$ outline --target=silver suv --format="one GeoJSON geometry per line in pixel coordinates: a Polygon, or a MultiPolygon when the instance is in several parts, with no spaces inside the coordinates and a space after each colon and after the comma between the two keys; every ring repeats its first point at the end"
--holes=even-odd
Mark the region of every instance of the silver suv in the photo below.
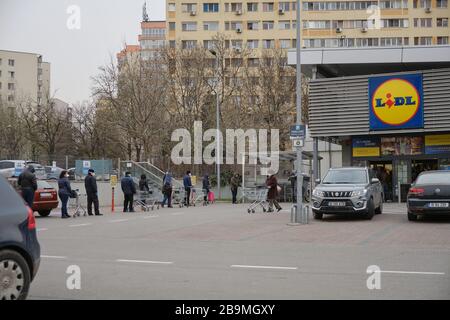
{"type": "Polygon", "coordinates": [[[358,167],[349,167],[347,168],[334,168],[329,170],[322,181],[316,181],[319,183],[313,191],[312,202],[312,208],[315,219],[322,219],[323,214],[344,214],[355,213],[367,219],[371,219],[376,214],[382,214],[384,194],[382,186],[379,180],[371,169],[358,167]]]}

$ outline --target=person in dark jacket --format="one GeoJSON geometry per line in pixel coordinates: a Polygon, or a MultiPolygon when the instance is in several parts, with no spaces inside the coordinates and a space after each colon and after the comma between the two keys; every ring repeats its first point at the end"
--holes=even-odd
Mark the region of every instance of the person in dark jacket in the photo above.
{"type": "Polygon", "coordinates": [[[173,188],[172,181],[172,176],[170,172],[168,171],[164,174],[163,181],[163,185],[162,190],[164,197],[162,204],[162,206],[163,208],[166,202],[168,203],[168,208],[172,208],[172,203],[171,205],[173,188]]]}
{"type": "Polygon", "coordinates": [[[18,184],[21,188],[22,196],[24,200],[31,209],[32,209],[34,200],[35,192],[37,189],[37,180],[35,174],[34,175],[35,169],[31,166],[29,166],[19,175],[18,180],[18,184]]]}
{"type": "Polygon", "coordinates": [[[230,181],[232,196],[232,202],[233,204],[237,204],[237,196],[238,190],[240,183],[239,175],[236,172],[232,177],[230,181]]]}
{"type": "Polygon", "coordinates": [[[60,197],[62,203],[61,212],[61,218],[70,218],[70,216],[68,212],[67,206],[69,198],[72,194],[72,191],[70,183],[68,177],[69,179],[69,175],[66,170],[62,170],[59,177],[58,184],[59,192],[58,190],[59,199],[60,197]]]}
{"type": "Polygon", "coordinates": [[[189,203],[191,192],[192,187],[191,172],[189,171],[187,171],[185,176],[183,178],[183,183],[185,190],[186,195],[185,196],[185,204],[188,208],[189,207],[189,203]]]}
{"type": "Polygon", "coordinates": [[[93,169],[89,169],[88,174],[85,179],[85,186],[87,197],[87,203],[88,215],[92,216],[92,204],[94,204],[95,214],[96,216],[100,216],[102,215],[99,211],[99,206],[98,193],[97,184],[95,176],[95,172],[93,169]]]}
{"type": "Polygon", "coordinates": [[[271,174],[267,180],[266,181],[266,185],[269,190],[268,193],[267,198],[269,202],[269,208],[268,212],[273,212],[273,206],[274,204],[278,212],[282,210],[281,206],[279,205],[277,201],[278,193],[278,186],[277,179],[275,175],[276,174],[271,174]]]}
{"type": "Polygon", "coordinates": [[[204,194],[204,200],[203,205],[207,205],[208,203],[208,195],[210,191],[210,185],[209,176],[210,175],[206,174],[203,176],[202,183],[202,187],[204,194]]]}
{"type": "Polygon", "coordinates": [[[148,181],[145,174],[142,174],[140,179],[139,182],[139,190],[142,191],[149,191],[149,188],[148,181]]]}
{"type": "Polygon", "coordinates": [[[126,172],[124,177],[121,180],[121,187],[124,194],[124,205],[123,212],[134,212],[133,204],[134,200],[134,194],[136,194],[136,190],[135,185],[130,172],[126,172]]]}

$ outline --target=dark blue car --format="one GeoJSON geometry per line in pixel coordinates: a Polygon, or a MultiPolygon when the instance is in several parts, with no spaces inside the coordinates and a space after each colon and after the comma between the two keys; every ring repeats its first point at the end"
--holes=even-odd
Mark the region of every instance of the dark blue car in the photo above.
{"type": "Polygon", "coordinates": [[[27,297],[30,285],[38,270],[40,262],[40,246],[37,239],[36,232],[36,225],[34,216],[32,210],[25,205],[23,200],[11,186],[4,177],[0,177],[0,300],[22,300],[27,297]]]}

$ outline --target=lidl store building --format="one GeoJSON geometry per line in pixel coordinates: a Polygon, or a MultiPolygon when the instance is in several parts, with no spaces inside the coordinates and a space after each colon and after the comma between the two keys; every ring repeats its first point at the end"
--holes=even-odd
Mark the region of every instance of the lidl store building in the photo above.
{"type": "MultiPolygon", "coordinates": [[[[316,144],[319,139],[342,145],[342,162],[344,166],[367,166],[373,168],[384,185],[386,199],[396,201],[405,199],[408,189],[419,173],[425,170],[450,170],[450,46],[362,49],[305,50],[302,54],[302,70],[311,76],[309,95],[309,131],[316,144]]],[[[289,61],[295,61],[295,52],[289,52],[289,61]]],[[[317,168],[315,172],[316,178],[321,174],[317,168]]]]}

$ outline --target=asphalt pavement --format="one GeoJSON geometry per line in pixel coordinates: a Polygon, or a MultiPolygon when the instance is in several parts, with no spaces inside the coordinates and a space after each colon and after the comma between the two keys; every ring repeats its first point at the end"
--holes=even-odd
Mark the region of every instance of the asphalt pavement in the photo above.
{"type": "Polygon", "coordinates": [[[385,204],[384,213],[369,221],[353,217],[326,216],[323,221],[310,220],[309,225],[289,226],[289,204],[283,204],[284,210],[279,213],[247,213],[245,204],[214,204],[206,207],[175,208],[133,213],[110,212],[110,208],[103,208],[104,216],[60,219],[57,212],[46,218],[37,217],[38,236],[42,249],[42,259],[39,272],[30,290],[29,299],[276,299],[450,299],[450,219],[428,219],[416,222],[408,222],[404,204],[385,204]],[[370,266],[376,266],[376,272],[367,272],[370,266]]]}

